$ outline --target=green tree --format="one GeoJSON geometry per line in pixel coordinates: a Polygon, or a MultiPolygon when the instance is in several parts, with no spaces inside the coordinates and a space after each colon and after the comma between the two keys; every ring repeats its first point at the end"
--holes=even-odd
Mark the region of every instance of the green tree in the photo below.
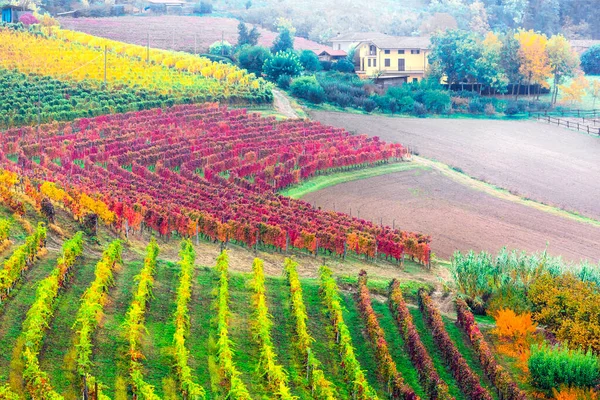
{"type": "Polygon", "coordinates": [[[498,35],[489,31],[482,43],[482,54],[480,58],[474,62],[477,73],[477,80],[480,85],[480,93],[485,88],[490,88],[501,93],[505,93],[508,83],[508,79],[505,73],[502,69],[500,61],[501,57],[502,43],[498,35]]]}
{"type": "Polygon", "coordinates": [[[303,67],[306,71],[315,72],[320,69],[320,62],[318,57],[313,51],[309,50],[302,50],[300,54],[299,60],[303,67]]]}
{"type": "Polygon", "coordinates": [[[549,63],[553,74],[553,83],[552,102],[554,105],[557,101],[559,86],[564,83],[565,78],[574,76],[579,67],[580,63],[578,54],[572,50],[569,42],[563,35],[556,35],[551,37],[548,41],[546,50],[548,54],[549,63]]]}
{"type": "Polygon", "coordinates": [[[294,52],[289,51],[287,52],[279,52],[265,61],[263,68],[263,72],[270,81],[276,82],[281,75],[286,75],[292,78],[299,76],[303,70],[302,66],[298,57],[294,52]]]}
{"type": "Polygon", "coordinates": [[[271,49],[273,53],[283,52],[287,52],[293,50],[294,46],[294,40],[293,36],[291,32],[288,28],[282,28],[274,41],[271,49]]]}
{"type": "Polygon", "coordinates": [[[251,46],[256,46],[258,39],[260,36],[260,34],[255,26],[249,31],[246,25],[242,21],[238,25],[238,46],[250,45],[251,46]]]}
{"type": "Polygon", "coordinates": [[[597,44],[587,49],[581,56],[581,66],[586,74],[595,75],[600,75],[600,44],[597,44]]]}
{"type": "Polygon", "coordinates": [[[429,58],[429,62],[439,68],[440,72],[447,77],[447,81],[449,85],[459,83],[472,82],[477,76],[476,62],[482,55],[482,47],[475,34],[460,30],[449,30],[445,32],[436,34],[431,38],[432,48],[429,58]]]}
{"type": "Polygon", "coordinates": [[[516,97],[517,97],[520,89],[520,85],[523,79],[521,72],[521,59],[519,55],[520,45],[519,41],[516,39],[514,31],[509,31],[499,37],[501,42],[499,65],[501,69],[505,74],[508,80],[508,82],[512,84],[512,94],[515,94],[515,85],[517,85],[516,97]]]}
{"type": "Polygon", "coordinates": [[[242,46],[237,53],[237,58],[239,66],[258,76],[262,73],[263,68],[265,61],[272,56],[271,52],[268,48],[259,46],[242,46]]]}
{"type": "Polygon", "coordinates": [[[316,104],[322,103],[325,99],[325,92],[323,88],[314,76],[305,76],[294,79],[290,87],[292,94],[297,97],[304,99],[316,104]]]}
{"type": "Polygon", "coordinates": [[[233,46],[227,41],[218,41],[216,42],[215,42],[209,46],[209,54],[223,56],[231,56],[233,53],[233,46]]]}

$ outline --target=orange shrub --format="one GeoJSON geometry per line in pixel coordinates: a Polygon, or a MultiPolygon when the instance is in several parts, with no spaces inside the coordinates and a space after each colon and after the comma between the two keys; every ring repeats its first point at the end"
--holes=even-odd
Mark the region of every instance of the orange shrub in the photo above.
{"type": "Polygon", "coordinates": [[[499,351],[509,356],[517,358],[519,362],[518,365],[523,371],[527,371],[527,362],[529,358],[531,344],[534,339],[534,334],[537,328],[537,324],[533,322],[531,313],[516,314],[512,309],[501,309],[495,314],[496,327],[493,332],[500,340],[499,351]]]}

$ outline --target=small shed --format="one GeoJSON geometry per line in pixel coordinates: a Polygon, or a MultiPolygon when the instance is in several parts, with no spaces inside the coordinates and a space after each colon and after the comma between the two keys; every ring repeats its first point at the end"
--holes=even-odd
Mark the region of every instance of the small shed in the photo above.
{"type": "Polygon", "coordinates": [[[1,7],[2,23],[15,23],[19,22],[20,17],[25,14],[32,14],[32,10],[28,9],[29,8],[22,6],[10,5],[6,5],[1,7]]]}

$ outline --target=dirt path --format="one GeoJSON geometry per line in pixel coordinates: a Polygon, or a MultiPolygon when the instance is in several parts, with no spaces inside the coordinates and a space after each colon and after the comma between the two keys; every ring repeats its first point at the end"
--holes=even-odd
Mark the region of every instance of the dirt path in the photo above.
{"type": "Polygon", "coordinates": [[[531,251],[541,251],[547,247],[550,254],[561,255],[567,260],[576,262],[584,259],[597,263],[600,259],[600,227],[580,222],[505,199],[493,196],[483,191],[456,181],[436,169],[400,172],[342,184],[309,194],[303,199],[325,209],[333,209],[335,203],[336,210],[349,213],[351,208],[353,217],[360,213],[360,218],[395,226],[404,230],[424,232],[432,236],[432,248],[438,257],[448,259],[455,250],[467,251],[471,249],[495,252],[504,246],[531,251]]]}
{"type": "Polygon", "coordinates": [[[293,108],[287,96],[282,92],[276,89],[272,90],[274,97],[274,108],[281,114],[289,118],[300,118],[296,112],[293,108]]]}
{"type": "Polygon", "coordinates": [[[600,138],[549,125],[540,124],[534,121],[496,121],[492,120],[395,118],[319,111],[311,113],[311,117],[326,124],[345,128],[352,132],[376,135],[387,141],[399,142],[416,150],[423,156],[462,170],[468,175],[506,189],[520,196],[579,213],[600,220],[600,163],[597,158],[600,153],[600,138]]]}

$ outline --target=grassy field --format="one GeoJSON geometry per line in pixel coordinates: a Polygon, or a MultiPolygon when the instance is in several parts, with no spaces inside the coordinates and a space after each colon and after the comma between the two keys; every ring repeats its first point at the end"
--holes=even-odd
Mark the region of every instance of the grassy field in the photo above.
{"type": "Polygon", "coordinates": [[[364,169],[359,169],[317,176],[301,183],[285,189],[280,192],[281,195],[297,199],[301,198],[307,194],[321,190],[334,185],[351,181],[359,180],[391,173],[410,170],[419,168],[424,169],[428,167],[418,164],[405,162],[399,163],[386,164],[364,169]]]}

